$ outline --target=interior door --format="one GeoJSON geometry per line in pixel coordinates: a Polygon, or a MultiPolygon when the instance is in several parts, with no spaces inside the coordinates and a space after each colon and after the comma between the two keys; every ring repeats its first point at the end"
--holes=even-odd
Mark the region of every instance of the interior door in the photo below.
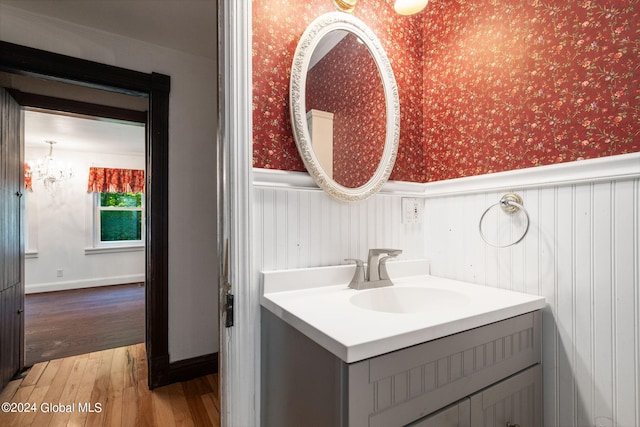
{"type": "Polygon", "coordinates": [[[0,88],[0,389],[4,388],[9,381],[23,366],[24,315],[23,262],[21,200],[24,179],[22,174],[23,156],[22,132],[23,128],[22,111],[19,105],[4,88],[0,88]]]}

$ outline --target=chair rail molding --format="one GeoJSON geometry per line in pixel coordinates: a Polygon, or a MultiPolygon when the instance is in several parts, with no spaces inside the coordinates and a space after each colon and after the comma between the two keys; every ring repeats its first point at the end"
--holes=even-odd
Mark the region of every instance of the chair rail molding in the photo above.
{"type": "MultiPolygon", "coordinates": [[[[520,189],[532,187],[542,188],[560,185],[631,179],[640,176],[640,153],[625,154],[558,164],[542,166],[446,180],[422,183],[398,181],[387,181],[379,193],[383,194],[406,195],[416,197],[422,196],[427,198],[461,194],[467,194],[491,191],[505,191],[515,187],[520,189]]],[[[300,190],[321,191],[307,172],[303,172],[253,168],[253,187],[296,189],[300,190]]]]}
{"type": "MultiPolygon", "coordinates": [[[[316,191],[322,191],[307,172],[291,171],[257,168],[253,168],[253,187],[276,188],[282,188],[303,190],[316,191]]],[[[407,195],[416,196],[424,192],[424,184],[420,183],[401,181],[387,181],[382,187],[379,194],[407,195]]]]}
{"type": "Polygon", "coordinates": [[[625,154],[556,164],[461,178],[431,182],[423,184],[423,196],[428,197],[436,197],[496,191],[504,191],[516,188],[520,189],[529,188],[545,188],[554,186],[606,181],[633,179],[640,176],[640,153],[625,154]]]}

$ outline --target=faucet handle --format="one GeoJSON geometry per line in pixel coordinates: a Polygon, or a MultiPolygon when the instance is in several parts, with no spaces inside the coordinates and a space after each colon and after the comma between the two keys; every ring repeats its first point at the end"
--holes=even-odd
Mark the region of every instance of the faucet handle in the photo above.
{"type": "Polygon", "coordinates": [[[389,255],[384,257],[379,260],[379,274],[380,280],[390,280],[390,277],[388,273],[386,264],[389,259],[394,258],[399,254],[395,254],[393,255],[389,255]]]}
{"type": "Polygon", "coordinates": [[[348,258],[344,260],[347,261],[351,261],[355,262],[356,266],[356,269],[353,277],[349,286],[352,287],[353,284],[360,283],[364,282],[366,280],[364,267],[364,263],[362,260],[353,258],[348,258]]]}

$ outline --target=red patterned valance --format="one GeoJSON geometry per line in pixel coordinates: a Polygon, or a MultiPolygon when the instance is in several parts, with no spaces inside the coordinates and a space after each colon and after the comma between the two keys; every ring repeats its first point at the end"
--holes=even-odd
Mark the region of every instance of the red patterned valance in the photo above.
{"type": "Polygon", "coordinates": [[[32,176],[31,167],[28,163],[24,163],[24,186],[26,190],[28,190],[33,191],[32,184],[32,176]]]}
{"type": "Polygon", "coordinates": [[[136,193],[140,192],[144,193],[145,181],[144,170],[123,169],[111,168],[90,167],[87,192],[115,192],[119,193],[126,192],[131,192],[136,193]]]}

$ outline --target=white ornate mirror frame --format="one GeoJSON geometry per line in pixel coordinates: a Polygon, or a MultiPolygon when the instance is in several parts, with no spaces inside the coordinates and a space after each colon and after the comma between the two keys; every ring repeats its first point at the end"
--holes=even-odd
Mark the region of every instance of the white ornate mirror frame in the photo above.
{"type": "Polygon", "coordinates": [[[290,83],[290,110],[294,136],[299,151],[307,170],[318,186],[335,199],[345,202],[354,202],[363,200],[377,193],[388,179],[396,160],[399,141],[400,125],[400,112],[398,90],[391,65],[379,40],[375,35],[362,21],[350,14],[338,12],[329,12],[315,19],[304,32],[297,46],[293,60],[290,83]],[[342,30],[354,34],[366,45],[379,69],[386,100],[386,128],[385,145],[380,163],[376,169],[374,175],[362,186],[355,188],[346,187],[336,182],[321,166],[312,147],[309,130],[307,125],[305,93],[306,85],[306,77],[313,52],[325,35],[334,30],[342,30]]]}

